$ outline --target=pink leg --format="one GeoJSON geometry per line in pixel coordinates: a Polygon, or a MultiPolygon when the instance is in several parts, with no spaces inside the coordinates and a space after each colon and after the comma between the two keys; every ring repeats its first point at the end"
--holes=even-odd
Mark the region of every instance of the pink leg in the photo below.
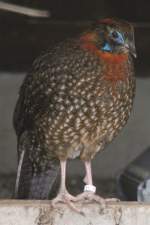
{"type": "Polygon", "coordinates": [[[66,202],[66,200],[71,200],[71,201],[75,200],[75,197],[69,194],[66,188],[66,161],[60,161],[61,171],[61,181],[59,191],[57,197],[52,201],[57,202],[57,201],[62,202],[66,202]]]}
{"type": "Polygon", "coordinates": [[[93,185],[92,174],[91,170],[92,172],[91,165],[91,161],[86,161],[84,162],[85,166],[86,174],[84,180],[85,183],[89,185],[93,185]]]}
{"type": "MultiPolygon", "coordinates": [[[[77,198],[80,202],[80,200],[84,200],[95,201],[99,203],[103,206],[105,206],[105,202],[103,198],[95,194],[95,192],[89,191],[84,191],[84,192],[78,195],[77,198]]],[[[86,176],[85,176],[84,181],[88,187],[89,184],[89,186],[93,186],[94,188],[93,183],[92,176],[91,161],[85,161],[84,163],[86,172],[86,176]]]]}
{"type": "Polygon", "coordinates": [[[57,196],[52,201],[52,205],[54,208],[56,204],[60,202],[67,204],[70,208],[78,213],[81,213],[82,214],[81,210],[77,209],[72,202],[73,201],[75,202],[76,201],[76,197],[72,196],[67,190],[66,185],[66,161],[60,161],[61,169],[61,182],[59,191],[57,196]]]}
{"type": "Polygon", "coordinates": [[[66,161],[60,161],[61,169],[61,177],[60,192],[61,192],[65,193],[66,191],[66,161]]]}

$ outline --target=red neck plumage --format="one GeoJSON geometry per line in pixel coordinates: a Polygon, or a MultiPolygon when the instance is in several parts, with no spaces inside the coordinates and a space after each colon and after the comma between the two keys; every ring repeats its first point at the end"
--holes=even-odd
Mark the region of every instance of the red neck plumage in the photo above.
{"type": "Polygon", "coordinates": [[[128,54],[122,53],[113,53],[105,52],[100,50],[93,44],[89,42],[83,42],[81,46],[82,48],[87,50],[96,55],[100,58],[101,61],[103,61],[105,70],[104,73],[104,78],[113,82],[114,83],[115,83],[120,80],[126,80],[127,76],[127,68],[126,63],[128,59],[128,54]]]}

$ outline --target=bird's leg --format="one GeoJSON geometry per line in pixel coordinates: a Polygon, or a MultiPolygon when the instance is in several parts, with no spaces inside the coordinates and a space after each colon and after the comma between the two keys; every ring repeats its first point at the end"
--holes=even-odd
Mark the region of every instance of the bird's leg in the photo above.
{"type": "Polygon", "coordinates": [[[77,198],[79,200],[87,200],[91,201],[93,200],[102,204],[103,205],[105,204],[105,200],[101,197],[95,194],[96,190],[96,188],[93,184],[92,176],[91,161],[86,161],[84,162],[86,173],[86,177],[85,175],[84,181],[86,184],[84,188],[84,192],[78,195],[77,198]]]}
{"type": "Polygon", "coordinates": [[[60,163],[61,167],[61,181],[59,191],[56,197],[53,201],[54,203],[59,202],[64,202],[71,201],[75,200],[75,197],[68,193],[70,192],[67,191],[66,184],[66,161],[62,161],[61,159],[60,163]]]}
{"type": "Polygon", "coordinates": [[[82,213],[79,209],[76,208],[72,202],[73,201],[75,202],[76,201],[76,197],[72,196],[67,190],[66,185],[66,161],[60,161],[61,169],[61,182],[59,192],[57,196],[52,201],[52,206],[55,206],[56,203],[61,202],[65,203],[66,204],[72,209],[78,213],[79,213],[83,214],[82,213]]]}
{"type": "Polygon", "coordinates": [[[92,175],[91,162],[92,161],[85,161],[84,163],[85,165],[86,175],[84,179],[84,182],[88,185],[93,185],[92,175]]]}

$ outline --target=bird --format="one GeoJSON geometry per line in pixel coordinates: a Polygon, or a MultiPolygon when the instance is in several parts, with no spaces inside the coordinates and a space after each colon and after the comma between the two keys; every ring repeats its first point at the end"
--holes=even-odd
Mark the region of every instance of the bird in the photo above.
{"type": "MultiPolygon", "coordinates": [[[[54,203],[60,202],[64,202],[72,206],[74,201],[88,198],[92,199],[96,199],[96,188],[93,183],[93,178],[91,166],[91,161],[97,154],[103,152],[106,147],[120,132],[125,125],[130,115],[133,105],[136,84],[134,68],[134,59],[136,56],[136,52],[134,36],[134,29],[131,23],[121,19],[111,18],[105,18],[97,21],[91,25],[75,37],[69,38],[49,48],[34,61],[31,69],[25,78],[21,86],[16,106],[14,111],[13,122],[17,137],[18,167],[15,191],[17,198],[30,199],[48,199],[57,176],[61,175],[60,187],[57,196],[53,199],[54,203]],[[66,165],[68,160],[79,158],[85,165],[84,191],[80,194],[76,196],[71,195],[66,188],[66,165]]],[[[99,199],[104,199],[99,196],[99,199]]]]}

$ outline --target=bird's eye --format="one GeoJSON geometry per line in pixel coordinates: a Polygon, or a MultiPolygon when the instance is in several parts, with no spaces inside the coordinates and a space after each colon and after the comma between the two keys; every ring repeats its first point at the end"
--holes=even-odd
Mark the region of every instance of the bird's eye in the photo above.
{"type": "Polygon", "coordinates": [[[118,44],[124,44],[124,38],[122,34],[120,32],[116,31],[113,31],[110,33],[110,37],[118,44]]]}
{"type": "Polygon", "coordinates": [[[119,36],[117,31],[113,31],[111,34],[114,39],[118,38],[119,36]]]}

